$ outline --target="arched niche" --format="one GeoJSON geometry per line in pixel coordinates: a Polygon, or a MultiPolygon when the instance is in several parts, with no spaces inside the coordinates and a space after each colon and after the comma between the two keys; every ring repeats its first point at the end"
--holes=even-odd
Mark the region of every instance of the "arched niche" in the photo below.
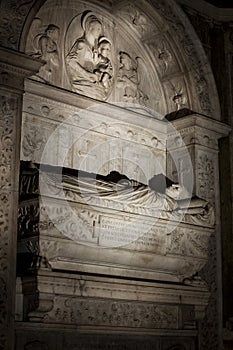
{"type": "MultiPolygon", "coordinates": [[[[139,102],[164,115],[180,108],[188,108],[216,119],[220,119],[220,108],[214,80],[209,63],[202,47],[189,21],[181,9],[173,0],[143,1],[134,2],[126,1],[55,1],[44,1],[28,2],[22,6],[4,1],[2,3],[2,12],[5,17],[6,24],[1,35],[1,43],[5,46],[20,50],[32,55],[36,53],[38,48],[32,46],[33,39],[35,45],[39,35],[43,35],[51,23],[59,28],[59,42],[60,58],[58,74],[49,83],[71,90],[70,80],[67,76],[67,67],[65,61],[65,57],[70,48],[68,44],[72,45],[72,34],[77,39],[81,34],[80,29],[75,36],[71,29],[80,19],[80,15],[87,10],[92,11],[100,20],[103,25],[103,34],[110,39],[114,48],[112,58],[114,67],[112,74],[116,77],[119,72],[119,51],[127,52],[136,65],[136,69],[140,74],[140,89],[148,99],[139,102]],[[17,25],[9,25],[14,18],[17,18],[17,25]]],[[[116,92],[115,86],[103,99],[108,102],[117,102],[123,99],[116,92]]]]}

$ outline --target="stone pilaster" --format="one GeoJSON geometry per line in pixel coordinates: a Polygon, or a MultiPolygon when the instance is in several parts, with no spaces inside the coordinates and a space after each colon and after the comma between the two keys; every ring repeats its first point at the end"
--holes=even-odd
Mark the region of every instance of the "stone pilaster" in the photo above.
{"type": "Polygon", "coordinates": [[[208,262],[199,275],[208,283],[211,294],[205,318],[202,322],[200,328],[199,349],[221,349],[222,333],[221,335],[222,319],[222,282],[221,277],[222,273],[221,264],[221,243],[220,220],[220,204],[219,181],[219,149],[218,140],[228,135],[230,131],[229,126],[198,114],[191,114],[173,121],[172,124],[175,130],[172,130],[168,139],[168,151],[167,172],[168,176],[175,181],[181,179],[186,175],[183,184],[189,183],[191,176],[193,179],[193,189],[192,194],[208,201],[215,208],[215,234],[211,236],[209,247],[209,258],[208,262]],[[188,153],[190,156],[189,163],[185,158],[188,153]],[[174,163],[173,159],[176,159],[177,168],[174,163]]]}
{"type": "Polygon", "coordinates": [[[20,150],[21,119],[22,109],[22,100],[24,85],[24,79],[38,71],[41,63],[30,58],[24,54],[0,48],[0,321],[1,325],[0,334],[0,349],[14,349],[14,322],[15,290],[16,282],[15,278],[16,260],[17,215],[19,164],[20,158],[19,154],[20,150]]]}

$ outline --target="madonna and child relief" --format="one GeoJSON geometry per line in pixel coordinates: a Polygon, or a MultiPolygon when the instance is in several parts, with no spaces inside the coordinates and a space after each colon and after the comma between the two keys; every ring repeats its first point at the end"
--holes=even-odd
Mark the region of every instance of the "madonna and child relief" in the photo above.
{"type": "Polygon", "coordinates": [[[92,91],[95,90],[96,98],[103,99],[109,94],[113,82],[112,49],[111,41],[103,35],[103,29],[101,21],[91,12],[87,12],[82,15],[81,19],[82,35],[78,38],[76,40],[70,49],[66,57],[66,66],[70,82],[73,90],[82,94],[91,95],[95,92],[92,91]]]}
{"type": "Polygon", "coordinates": [[[149,106],[149,98],[151,75],[149,81],[147,74],[148,68],[142,55],[133,49],[134,44],[126,42],[130,40],[123,37],[123,30],[118,26],[116,31],[110,18],[106,19],[89,10],[78,14],[73,19],[66,18],[67,24],[60,24],[58,20],[48,24],[43,21],[39,18],[35,18],[31,28],[27,46],[29,54],[46,62],[37,76],[37,80],[67,88],[82,95],[85,95],[100,100],[107,100],[119,102],[136,103],[149,106]]]}

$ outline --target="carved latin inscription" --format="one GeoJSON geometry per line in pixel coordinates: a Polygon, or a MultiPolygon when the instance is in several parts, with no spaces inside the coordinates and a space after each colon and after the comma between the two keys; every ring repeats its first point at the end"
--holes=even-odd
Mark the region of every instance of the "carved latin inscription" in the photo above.
{"type": "Polygon", "coordinates": [[[102,246],[124,246],[128,249],[147,251],[151,251],[159,253],[165,253],[166,249],[166,235],[163,228],[155,228],[152,222],[146,222],[128,218],[124,219],[126,220],[117,218],[100,216],[100,221],[98,233],[99,237],[99,244],[102,246]]]}

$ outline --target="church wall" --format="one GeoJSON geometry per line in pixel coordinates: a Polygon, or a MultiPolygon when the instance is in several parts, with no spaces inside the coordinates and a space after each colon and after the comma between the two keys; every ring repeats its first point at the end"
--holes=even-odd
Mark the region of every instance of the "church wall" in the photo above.
{"type": "MultiPolygon", "coordinates": [[[[42,2],[27,1],[21,4],[1,2],[1,10],[4,15],[5,24],[2,28],[1,44],[15,50],[24,51],[36,60],[44,59],[38,49],[38,43],[44,41],[50,24],[60,35],[57,53],[42,68],[34,69],[33,78],[26,81],[24,97],[22,135],[18,134],[18,139],[22,136],[21,160],[39,163],[43,148],[54,127],[84,108],[95,104],[95,99],[120,104],[124,98],[123,108],[129,103],[143,105],[141,109],[133,110],[131,104],[130,121],[127,131],[121,126],[114,130],[108,130],[109,116],[105,108],[101,113],[106,113],[101,128],[101,133],[88,135],[91,141],[102,137],[101,142],[111,143],[113,138],[121,138],[135,148],[135,154],[140,152],[140,143],[145,143],[147,152],[159,155],[162,172],[165,172],[166,164],[165,154],[166,132],[161,132],[161,124],[158,128],[153,122],[147,126],[147,133],[142,134],[136,129],[142,126],[146,117],[159,119],[170,112],[177,114],[184,108],[207,115],[215,119],[220,119],[218,99],[213,77],[203,50],[195,33],[181,10],[171,1],[161,1],[141,2],[137,10],[128,2],[125,8],[123,2],[114,8],[118,16],[115,24],[119,34],[118,39],[112,30],[113,18],[107,14],[114,2],[106,1],[100,10],[98,1],[93,1],[90,8],[100,17],[105,30],[104,34],[110,42],[116,42],[116,55],[104,60],[106,76],[99,68],[100,88],[94,95],[84,88],[84,93],[89,97],[77,99],[74,104],[72,100],[77,92],[74,82],[74,76],[66,61],[75,39],[71,40],[69,44],[67,39],[81,19],[77,15],[86,10],[84,1],[80,9],[76,2],[70,1],[73,21],[67,22],[66,15],[57,17],[51,10],[55,3],[50,0],[50,11],[39,9],[42,2]],[[115,84],[115,75],[119,80],[124,58],[134,60],[133,71],[137,81],[137,87],[131,90],[121,82],[121,90],[117,89],[117,79],[115,84]],[[146,82],[140,79],[140,62],[148,63],[142,67],[142,75],[148,74],[146,82]],[[33,26],[41,25],[39,32],[33,32],[33,26]],[[131,42],[130,46],[122,43],[125,38],[131,42]],[[59,105],[58,96],[67,102],[59,105]],[[144,16],[154,9],[154,16],[144,16]],[[17,19],[17,26],[12,26],[13,20],[17,19]],[[136,117],[137,113],[143,113],[143,117],[136,117]],[[127,51],[125,57],[119,53],[127,51]],[[49,84],[56,85],[49,90],[49,84]],[[46,18],[45,23],[41,22],[41,18],[46,18]],[[40,16],[33,22],[35,15],[40,16]],[[147,12],[139,13],[145,8],[147,12]],[[59,74],[60,66],[63,73],[59,74]],[[107,74],[110,79],[105,81],[107,74]]],[[[135,348],[145,349],[153,347],[163,350],[178,349],[187,350],[217,348],[221,342],[221,293],[219,289],[220,302],[217,306],[219,315],[212,311],[216,306],[216,286],[221,287],[221,279],[215,281],[216,271],[204,270],[202,276],[212,288],[210,306],[207,310],[207,317],[211,322],[206,319],[200,322],[204,315],[203,308],[207,298],[206,286],[200,282],[200,275],[184,292],[182,278],[182,287],[178,285],[172,293],[182,295],[181,305],[166,291],[166,302],[159,296],[154,299],[146,294],[150,287],[146,280],[144,287],[137,286],[148,298],[144,312],[145,303],[131,297],[129,304],[120,300],[126,298],[129,291],[118,288],[115,299],[106,294],[107,301],[105,307],[99,296],[89,292],[94,286],[106,291],[102,281],[87,282],[87,292],[82,281],[82,275],[77,274],[76,288],[79,297],[73,296],[74,305],[80,309],[80,294],[84,299],[84,305],[87,311],[83,319],[73,322],[67,321],[67,312],[69,288],[61,287],[62,274],[58,275],[53,271],[53,283],[46,283],[46,275],[52,265],[40,257],[34,261],[34,275],[27,277],[22,284],[18,278],[17,287],[17,317],[16,348],[37,348],[62,349],[68,346],[76,350],[78,341],[83,349],[99,348],[128,349],[135,348]],[[123,310],[132,310],[132,318],[123,328],[124,322],[121,318],[125,311],[118,312],[116,305],[123,310]],[[58,319],[60,305],[62,316],[59,322],[67,325],[66,331],[59,333],[58,319]],[[192,296],[192,292],[204,293],[203,304],[192,296]],[[108,335],[98,328],[98,323],[104,326],[112,325],[108,335]],[[50,287],[59,290],[60,296],[54,301],[50,287]],[[33,329],[33,321],[35,326],[41,328],[40,336],[33,329]],[[102,319],[95,318],[99,311],[104,310],[102,319]],[[172,320],[161,327],[163,316],[167,320],[172,320]],[[53,301],[57,308],[57,315],[53,314],[53,301]],[[91,298],[97,298],[93,310],[91,298]],[[77,324],[80,332],[79,336],[75,336],[77,324]],[[89,323],[87,329],[82,329],[85,323],[89,323]],[[152,310],[158,310],[154,318],[152,310]],[[22,309],[22,295],[25,304],[22,309]]],[[[227,129],[209,130],[206,135],[206,126],[198,125],[199,117],[194,117],[195,123],[189,128],[181,124],[180,129],[191,152],[193,162],[201,154],[209,154],[213,159],[215,177],[214,186],[218,187],[218,172],[217,149],[212,139],[213,134],[217,138],[227,134],[227,129]],[[194,142],[193,135],[199,146],[194,142]]],[[[138,176],[137,171],[128,165],[110,164],[110,167],[101,169],[100,174],[104,176],[113,168],[140,182],[145,182],[143,176],[138,176]]],[[[203,39],[204,47],[214,70],[222,58],[214,59],[211,47],[215,30],[219,37],[218,46],[221,42],[221,31],[214,29],[203,39]]],[[[73,148],[65,166],[76,169],[81,168],[74,156],[77,151],[84,155],[87,150],[88,143],[73,148]]],[[[56,146],[58,158],[49,160],[49,164],[60,165],[59,156],[67,147],[64,129],[56,146]]],[[[227,246],[226,242],[230,236],[230,224],[223,209],[223,247],[227,246]]],[[[208,249],[212,255],[207,267],[216,266],[216,244],[214,235],[211,240],[213,246],[208,249]]],[[[230,115],[230,102],[224,92],[219,95],[225,115],[230,115]]],[[[223,263],[224,296],[229,296],[228,271],[223,263]]],[[[183,243],[178,246],[180,251],[193,252],[187,240],[188,234],[183,243]]],[[[225,141],[222,146],[223,159],[227,159],[229,144],[225,141]]],[[[230,262],[230,245],[228,249],[222,260],[230,262]]],[[[224,321],[230,315],[229,308],[225,305],[224,321]]],[[[148,177],[155,175],[156,170],[149,166],[148,177]]],[[[195,189],[202,191],[198,177],[195,184],[195,189]]],[[[153,295],[160,288],[155,282],[153,286],[153,295]]],[[[78,129],[87,127],[78,120],[78,129]]],[[[109,283],[112,276],[110,272],[104,283],[109,283]]],[[[206,190],[204,194],[205,200],[211,194],[206,190]]],[[[217,78],[217,83],[221,90],[222,81],[217,78]]],[[[159,272],[158,279],[162,282],[164,277],[159,272]]],[[[219,231],[217,231],[217,247],[219,247],[219,231]]],[[[16,218],[15,213],[9,212],[10,217],[16,218]]],[[[11,283],[6,288],[13,291],[11,283]]],[[[123,113],[121,121],[127,121],[123,113]]],[[[133,159],[132,154],[127,154],[128,158],[133,159]]],[[[215,200],[220,200],[217,192],[215,200]]],[[[225,179],[230,177],[224,172],[225,179]]],[[[138,163],[135,157],[133,165],[138,163]]],[[[36,243],[31,249],[37,249],[36,243]]],[[[64,275],[67,282],[70,277],[64,275]]],[[[196,163],[195,172],[199,171],[196,163]]],[[[217,259],[221,257],[218,250],[217,259]]],[[[223,66],[221,73],[225,71],[223,66]]],[[[175,147],[179,147],[179,141],[175,147]]]]}

